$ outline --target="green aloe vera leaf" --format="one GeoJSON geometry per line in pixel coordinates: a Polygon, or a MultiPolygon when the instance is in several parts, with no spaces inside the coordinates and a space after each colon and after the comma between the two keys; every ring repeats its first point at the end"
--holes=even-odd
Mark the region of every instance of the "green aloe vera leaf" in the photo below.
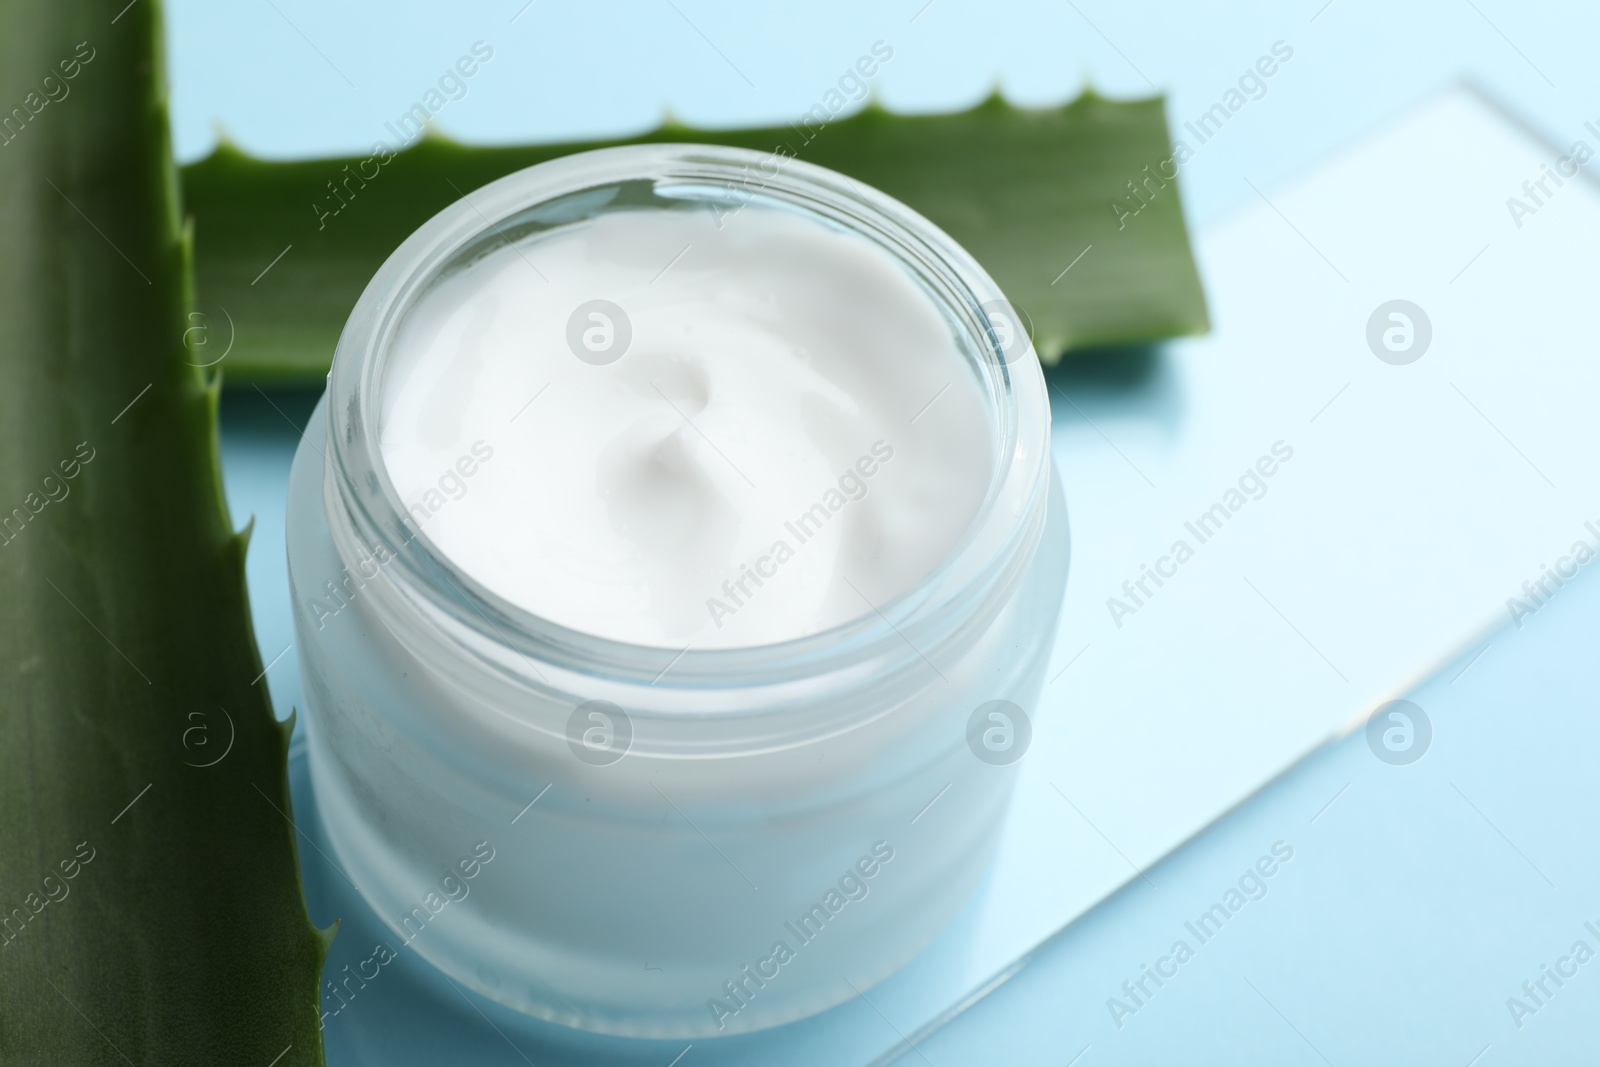
{"type": "MultiPolygon", "coordinates": [[[[418,226],[464,193],[521,168],[582,150],[631,143],[702,142],[779,152],[837,170],[897,197],[945,229],[976,256],[1031,322],[1036,348],[1048,364],[1070,350],[1205,332],[1208,317],[1175,183],[1160,176],[1171,149],[1161,98],[1119,103],[1088,92],[1070,104],[1036,111],[1016,108],[995,97],[961,114],[898,116],[876,107],[823,126],[709,132],[672,124],[638,138],[557,145],[470,148],[431,136],[392,156],[387,149],[360,157],[292,162],[262,162],[226,145],[182,170],[186,200],[196,219],[196,278],[216,357],[226,350],[230,383],[312,381],[326,373],[348,312],[384,259],[418,226]]],[[[374,132],[393,147],[399,136],[382,126],[374,132]]]]}
{"type": "Polygon", "coordinates": [[[286,775],[288,729],[272,716],[247,610],[243,568],[247,536],[231,530],[218,470],[217,385],[189,363],[184,337],[192,294],[189,239],[180,226],[177,173],[170,158],[158,0],[0,0],[0,109],[0,188],[0,793],[0,1065],[322,1064],[317,988],[327,940],[309,923],[300,887],[286,775]]]}

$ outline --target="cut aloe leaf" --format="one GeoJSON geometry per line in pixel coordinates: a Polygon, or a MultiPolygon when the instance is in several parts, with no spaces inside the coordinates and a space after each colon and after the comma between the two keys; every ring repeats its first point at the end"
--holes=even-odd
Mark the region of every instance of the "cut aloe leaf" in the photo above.
{"type": "Polygon", "coordinates": [[[1070,350],[1203,332],[1207,327],[1205,303],[1186,232],[1176,183],[1161,176],[1172,153],[1161,98],[1117,103],[1090,93],[1067,105],[1043,110],[1020,110],[995,97],[967,112],[903,117],[875,107],[823,126],[711,132],[672,124],[636,139],[523,147],[467,147],[432,137],[391,155],[396,139],[363,157],[285,163],[256,160],[227,145],[182,170],[186,201],[196,220],[196,269],[202,306],[218,324],[212,344],[232,343],[226,358],[230,383],[313,381],[327,372],[340,331],[359,294],[390,252],[423,222],[464,193],[521,168],[585,149],[632,143],[703,142],[795,155],[880,188],[927,216],[969,249],[1031,321],[1036,348],[1048,364],[1070,350]]]}
{"type": "Polygon", "coordinates": [[[317,985],[326,941],[309,923],[300,890],[286,776],[287,728],[273,720],[248,615],[243,568],[247,537],[231,530],[218,473],[216,386],[189,362],[190,250],[179,225],[177,176],[170,158],[157,0],[0,4],[0,101],[12,111],[0,150],[0,596],[0,1064],[321,1064],[317,985]]]}

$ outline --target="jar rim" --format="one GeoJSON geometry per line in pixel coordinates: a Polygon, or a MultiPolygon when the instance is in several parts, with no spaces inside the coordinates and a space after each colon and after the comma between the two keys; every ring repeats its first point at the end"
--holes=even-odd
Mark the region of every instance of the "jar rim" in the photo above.
{"type": "Polygon", "coordinates": [[[1041,368],[1030,349],[1001,336],[1018,318],[998,286],[964,249],[926,218],[892,198],[843,175],[782,153],[692,144],[649,144],[598,149],[530,166],[466,194],[422,225],[392,253],[362,293],[341,334],[329,378],[324,496],[334,543],[346,565],[382,544],[393,558],[383,569],[399,597],[384,597],[391,611],[425,614],[471,646],[493,645],[517,655],[489,657],[502,668],[521,674],[519,656],[548,684],[537,663],[576,669],[586,675],[654,685],[671,671],[673,685],[701,688],[794,680],[860,664],[897,644],[926,660],[911,634],[977,602],[994,575],[1026,568],[1039,541],[1049,478],[1049,406],[1041,368]],[[641,180],[763,199],[803,210],[868,238],[918,275],[930,297],[961,327],[992,405],[995,459],[987,492],[966,531],[925,576],[891,600],[825,630],[769,644],[701,649],[636,644],[574,629],[515,604],[463,571],[420,530],[412,529],[381,452],[383,371],[403,315],[463,250],[500,231],[501,224],[543,204],[589,190],[641,180]],[[1037,523],[1019,521],[1034,512],[1037,523]]]}

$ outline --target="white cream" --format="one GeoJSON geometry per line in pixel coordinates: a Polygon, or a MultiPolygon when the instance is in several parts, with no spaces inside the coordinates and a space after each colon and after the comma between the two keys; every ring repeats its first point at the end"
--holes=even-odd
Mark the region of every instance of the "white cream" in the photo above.
{"type": "Polygon", "coordinates": [[[399,329],[382,388],[381,449],[388,472],[417,529],[468,575],[506,600],[571,629],[636,644],[704,649],[770,644],[818,632],[868,613],[912,587],[946,557],[974,520],[995,469],[995,435],[986,398],[942,311],[902,265],[878,245],[795,212],[756,203],[719,220],[708,209],[615,211],[497,249],[423,294],[399,329]],[[623,310],[589,316],[597,299],[623,310]]]}

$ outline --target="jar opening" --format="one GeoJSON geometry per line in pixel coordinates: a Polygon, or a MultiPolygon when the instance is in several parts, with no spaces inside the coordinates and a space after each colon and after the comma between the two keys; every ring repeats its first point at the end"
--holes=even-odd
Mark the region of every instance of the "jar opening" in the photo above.
{"type": "MultiPolygon", "coordinates": [[[[1042,516],[1047,477],[1048,411],[1041,375],[1001,293],[969,256],[932,225],[890,199],[823,169],[740,150],[691,146],[648,146],[599,151],[531,168],[478,190],[435,217],[401,246],[370,284],[342,336],[330,383],[328,511],[343,556],[383,544],[395,561],[385,569],[398,596],[388,598],[395,611],[419,609],[514,652],[516,659],[629,678],[671,675],[678,684],[716,685],[719,677],[767,672],[776,680],[869,660],[887,645],[934,638],[1001,572],[1027,565],[1038,532],[1015,518],[1031,507],[1042,516]],[[450,437],[418,460],[396,425],[415,431],[426,411],[398,407],[395,398],[430,357],[413,341],[420,335],[458,347],[485,309],[441,299],[497,270],[525,271],[528,286],[560,288],[539,266],[544,251],[577,232],[593,246],[596,232],[618,220],[671,219],[674,227],[692,214],[705,249],[742,222],[745,235],[781,216],[852,239],[894,262],[946,329],[961,372],[930,425],[965,403],[982,415],[982,475],[967,515],[933,560],[890,598],[862,593],[858,609],[800,637],[721,647],[696,647],[695,639],[617,639],[582,624],[582,612],[539,611],[472,560],[444,532],[447,522],[484,529],[469,479],[486,484],[501,471],[483,453],[505,445],[450,437]],[[442,469],[436,488],[417,474],[442,469]],[[440,467],[454,449],[463,459],[440,467]]],[[[678,353],[668,353],[645,378],[664,402],[643,455],[654,463],[663,449],[699,447],[697,477],[756,484],[724,451],[691,410],[695,384],[678,353]]],[[[567,332],[572,351],[568,371],[586,372],[589,340],[615,345],[619,328],[633,331],[635,362],[660,330],[656,306],[602,308],[586,320],[572,288],[573,322],[547,324],[550,333],[567,332]]],[[[546,401],[530,376],[518,395],[491,395],[514,423],[546,401]]],[[[693,275],[692,242],[662,273],[669,286],[693,275]]],[[[739,610],[746,567],[732,572],[732,597],[707,596],[739,610]]],[[[781,517],[805,512],[800,500],[774,509],[781,517]]],[[[534,306],[525,325],[551,319],[547,309],[534,306]]],[[[612,410],[596,405],[584,418],[608,418],[612,410]]],[[[867,455],[876,442],[861,440],[851,446],[867,455]]],[[[762,574],[777,565],[753,557],[762,574]]],[[[842,483],[853,494],[859,472],[842,483]]],[[[517,328],[515,314],[496,327],[517,328]]],[[[806,391],[774,387],[774,396],[806,391]]]]}

